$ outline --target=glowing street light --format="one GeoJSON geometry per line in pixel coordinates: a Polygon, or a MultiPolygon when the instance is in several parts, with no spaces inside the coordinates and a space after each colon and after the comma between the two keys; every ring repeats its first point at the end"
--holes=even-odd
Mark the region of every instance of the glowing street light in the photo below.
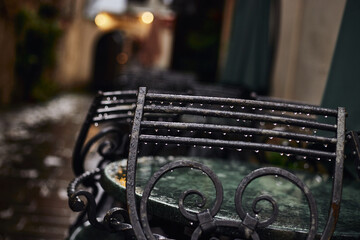
{"type": "Polygon", "coordinates": [[[154,15],[151,12],[147,11],[148,12],[144,12],[141,17],[141,21],[146,24],[148,24],[152,23],[154,19],[154,15]]]}
{"type": "Polygon", "coordinates": [[[108,29],[114,26],[114,22],[110,15],[105,13],[100,13],[96,15],[95,19],[95,23],[99,28],[104,29],[108,29]]]}

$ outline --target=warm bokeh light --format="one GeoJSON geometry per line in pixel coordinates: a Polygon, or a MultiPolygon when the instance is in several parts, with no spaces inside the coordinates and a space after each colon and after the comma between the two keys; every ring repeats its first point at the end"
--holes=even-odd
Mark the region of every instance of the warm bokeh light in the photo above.
{"type": "Polygon", "coordinates": [[[99,28],[103,29],[107,29],[111,28],[114,24],[114,22],[110,15],[105,13],[99,13],[95,18],[95,23],[99,28]]]}
{"type": "Polygon", "coordinates": [[[152,23],[154,19],[154,15],[150,12],[146,11],[148,12],[144,12],[141,17],[142,22],[146,24],[148,24],[152,23]]]}
{"type": "Polygon", "coordinates": [[[116,58],[117,62],[121,65],[126,64],[128,60],[128,55],[126,53],[122,52],[123,53],[119,53],[116,58]]]}
{"type": "Polygon", "coordinates": [[[126,177],[125,173],[123,173],[122,169],[119,169],[117,174],[116,177],[117,182],[123,187],[126,187],[126,177]]]}

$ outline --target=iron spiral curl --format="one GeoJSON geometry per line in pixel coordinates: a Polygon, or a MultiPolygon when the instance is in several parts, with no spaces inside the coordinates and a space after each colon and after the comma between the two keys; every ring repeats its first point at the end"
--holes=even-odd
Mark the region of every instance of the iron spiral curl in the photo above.
{"type": "Polygon", "coordinates": [[[204,165],[200,163],[191,161],[177,161],[166,164],[162,167],[155,173],[152,176],[149,180],[145,188],[141,199],[140,208],[140,216],[141,222],[146,238],[154,240],[156,239],[150,229],[149,224],[147,213],[147,203],[151,192],[155,185],[163,175],[172,170],[179,168],[190,168],[197,169],[205,173],[212,181],[214,185],[216,193],[216,198],[214,204],[211,209],[208,209],[198,214],[190,213],[185,209],[184,204],[184,200],[190,195],[194,194],[199,195],[202,201],[198,205],[198,207],[202,207],[206,204],[206,199],[204,195],[200,192],[196,190],[188,190],[181,194],[179,198],[179,209],[183,216],[187,219],[193,222],[198,222],[201,224],[197,227],[198,231],[201,236],[201,227],[202,223],[200,218],[199,220],[199,214],[204,213],[202,214],[207,215],[209,220],[217,214],[220,209],[223,199],[223,188],[220,181],[216,175],[211,169],[204,165]]]}
{"type": "Polygon", "coordinates": [[[260,201],[264,200],[270,202],[272,205],[273,211],[272,215],[269,219],[259,222],[252,217],[244,210],[242,202],[242,197],[247,186],[254,180],[260,177],[269,175],[280,176],[296,185],[302,192],[305,196],[309,206],[310,210],[310,227],[307,239],[308,240],[314,239],[317,231],[318,225],[318,215],[315,200],[308,187],[296,176],[288,171],[280,168],[274,167],[263,167],[255,170],[246,176],[240,183],[236,191],[235,198],[235,202],[236,210],[238,214],[242,220],[245,226],[250,228],[264,228],[268,226],[273,223],[276,219],[278,214],[278,207],[276,201],[272,197],[267,195],[263,195],[258,197],[254,200],[252,205],[252,209],[255,213],[259,213],[262,209],[257,209],[256,204],[260,201]]]}
{"type": "Polygon", "coordinates": [[[101,130],[85,144],[80,146],[80,149],[75,149],[73,158],[74,169],[76,174],[81,174],[85,172],[84,164],[87,156],[92,146],[99,142],[99,144],[97,148],[97,152],[102,158],[104,160],[99,163],[102,164],[106,161],[108,162],[120,158],[126,157],[124,154],[125,147],[123,147],[125,140],[126,134],[117,127],[110,126],[112,127],[107,127],[101,130]],[[112,138],[106,139],[100,143],[100,140],[112,134],[115,136],[112,138]]]}
{"type": "MultiPolygon", "coordinates": [[[[120,231],[132,229],[131,225],[126,223],[125,222],[127,212],[124,209],[116,207],[109,210],[104,217],[103,221],[99,221],[97,217],[97,204],[95,199],[98,191],[95,188],[93,193],[83,190],[77,190],[78,186],[89,180],[98,181],[97,178],[101,173],[101,169],[97,168],[95,169],[84,173],[70,182],[67,190],[69,207],[75,212],[81,212],[85,211],[87,215],[88,220],[92,226],[98,229],[102,230],[106,230],[110,232],[120,231]],[[83,197],[87,200],[85,202],[79,197],[83,197]]],[[[96,186],[96,184],[92,184],[92,186],[96,186]]]]}

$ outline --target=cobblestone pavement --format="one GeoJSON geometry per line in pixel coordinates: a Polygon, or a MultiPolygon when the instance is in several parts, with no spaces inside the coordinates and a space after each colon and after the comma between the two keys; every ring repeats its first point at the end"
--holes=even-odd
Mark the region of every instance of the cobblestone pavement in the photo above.
{"type": "Polygon", "coordinates": [[[63,239],[67,236],[68,225],[74,220],[75,215],[68,207],[66,189],[68,183],[74,177],[71,167],[71,156],[76,137],[91,101],[89,96],[67,94],[56,98],[46,103],[23,107],[13,110],[0,112],[0,187],[1,191],[0,204],[0,240],[63,239]]]}

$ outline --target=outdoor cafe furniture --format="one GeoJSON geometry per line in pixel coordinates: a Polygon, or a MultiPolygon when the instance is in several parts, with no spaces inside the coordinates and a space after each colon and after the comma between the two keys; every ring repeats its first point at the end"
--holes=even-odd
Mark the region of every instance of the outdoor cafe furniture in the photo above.
{"type": "Polygon", "coordinates": [[[344,108],[331,109],[308,105],[267,100],[258,100],[149,92],[144,86],[135,91],[102,92],[95,98],[80,132],[74,151],[74,171],[77,176],[69,185],[68,192],[70,209],[81,213],[71,232],[69,239],[196,239],[200,238],[211,239],[360,239],[360,183],[358,178],[359,170],[359,147],[358,134],[345,128],[346,113],[344,108]],[[86,157],[95,146],[98,152],[98,166],[92,170],[85,171],[86,157]]]}

